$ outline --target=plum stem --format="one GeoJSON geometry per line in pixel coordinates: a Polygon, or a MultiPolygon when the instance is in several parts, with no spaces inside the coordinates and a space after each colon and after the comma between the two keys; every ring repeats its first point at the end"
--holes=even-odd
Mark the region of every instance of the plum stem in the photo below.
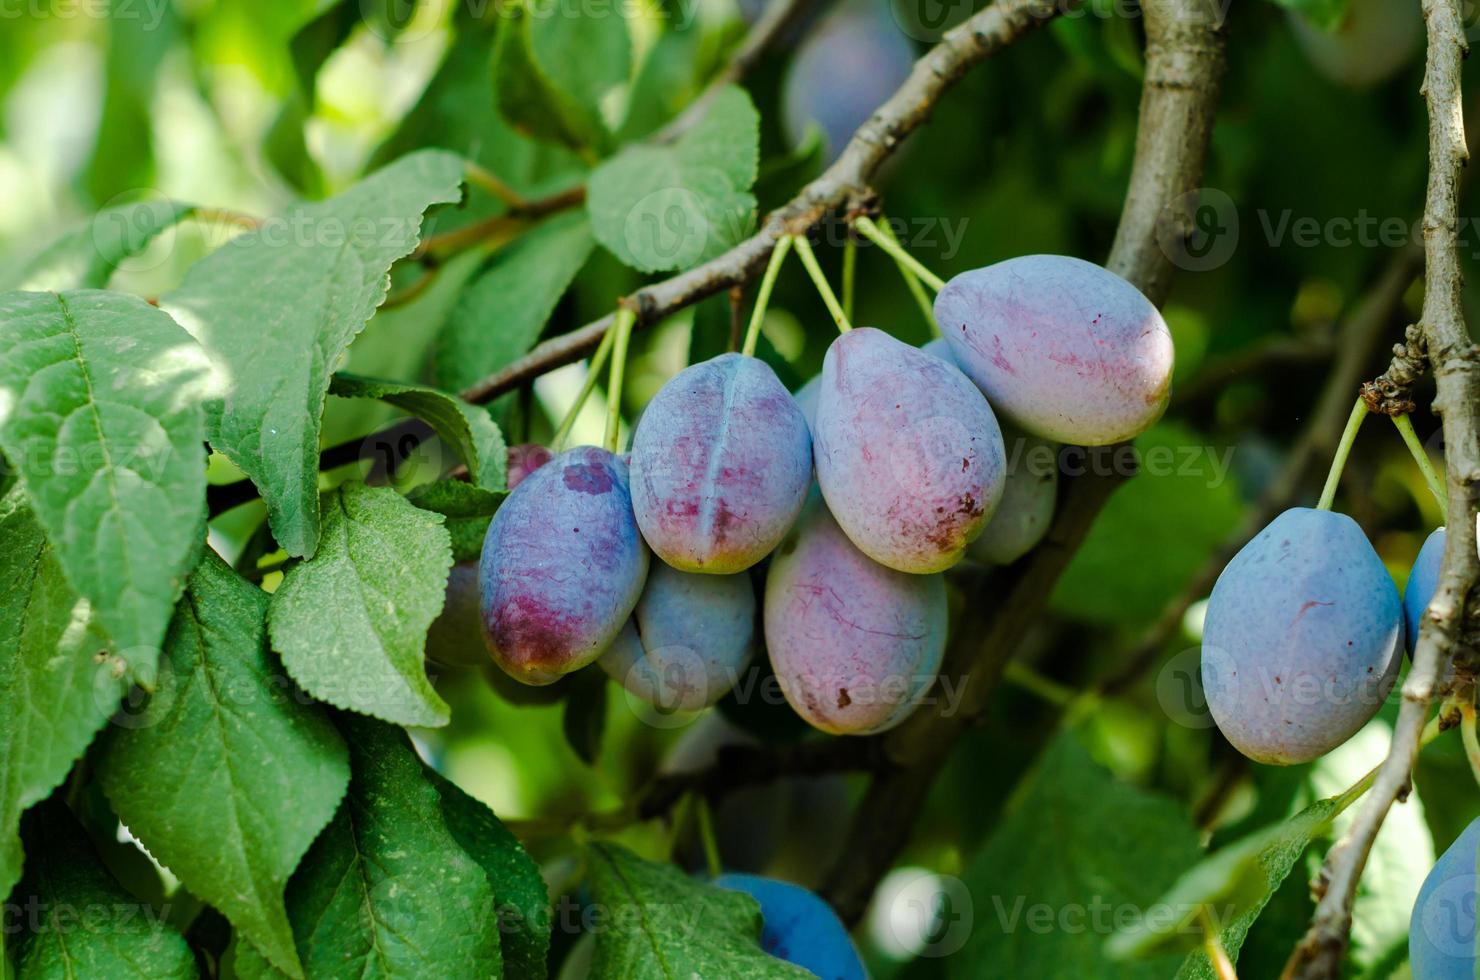
{"type": "Polygon", "coordinates": [[[884,231],[867,216],[859,216],[855,221],[855,227],[871,241],[894,259],[906,276],[907,282],[910,274],[918,277],[938,292],[945,286],[945,281],[931,271],[910,254],[900,245],[891,232],[884,231]]]}
{"type": "Polygon", "coordinates": [[[1476,781],[1480,784],[1480,738],[1477,738],[1476,723],[1476,709],[1472,703],[1465,702],[1460,705],[1461,717],[1461,733],[1467,759],[1476,781]]]}
{"type": "Polygon", "coordinates": [[[612,332],[615,336],[608,392],[608,410],[605,443],[606,448],[613,453],[618,452],[621,415],[621,401],[630,335],[636,320],[636,312],[624,306],[618,309],[612,332]]]}
{"type": "Polygon", "coordinates": [[[741,352],[746,356],[753,356],[757,345],[761,327],[778,274],[785,258],[791,247],[792,241],[790,237],[784,236],[778,240],[772,252],[758,290],[756,299],[741,352]]]}
{"type": "Polygon", "coordinates": [[[504,203],[513,210],[524,207],[526,203],[522,196],[504,181],[486,168],[469,161],[465,163],[465,178],[469,183],[479,186],[504,203]]]}
{"type": "MultiPolygon", "coordinates": [[[[926,293],[918,274],[910,264],[899,257],[910,258],[904,251],[887,220],[883,225],[876,227],[893,247],[898,249],[898,254],[891,252],[907,288],[918,305],[933,336],[940,337],[941,333],[933,313],[933,305],[926,293]]],[[[944,285],[937,277],[935,287],[937,291],[944,285]]],[[[870,219],[862,218],[865,222],[870,219]]]]}
{"type": "Polygon", "coordinates": [[[702,794],[695,794],[694,798],[696,821],[709,872],[712,878],[718,878],[723,872],[723,865],[715,831],[711,808],[707,799],[702,794]]]}
{"type": "Polygon", "coordinates": [[[1394,423],[1423,475],[1428,486],[1438,503],[1442,512],[1448,505],[1442,481],[1438,477],[1426,452],[1417,437],[1409,416],[1405,415],[1391,416],[1394,423]]]}
{"type": "Polygon", "coordinates": [[[1218,980],[1238,980],[1237,972],[1222,942],[1217,928],[1208,912],[1207,905],[1199,907],[1198,918],[1203,936],[1204,951],[1218,980]]]}
{"type": "Polygon", "coordinates": [[[1364,400],[1358,398],[1353,408],[1339,442],[1317,507],[1320,510],[1331,510],[1337,487],[1353,444],[1369,409],[1364,400]]]}
{"type": "Polygon", "coordinates": [[[845,241],[842,264],[842,304],[845,315],[851,323],[854,316],[854,304],[856,273],[857,243],[853,235],[848,235],[845,241]]]}
{"type": "Polygon", "coordinates": [[[580,391],[558,427],[551,441],[552,450],[557,453],[565,448],[564,444],[585,403],[596,386],[615,341],[615,331],[608,331],[592,355],[585,380],[580,391]]]}
{"type": "Polygon", "coordinates": [[[825,278],[810,244],[804,236],[789,236],[824,303],[832,315],[839,330],[845,333],[853,328],[850,321],[825,278]]]}

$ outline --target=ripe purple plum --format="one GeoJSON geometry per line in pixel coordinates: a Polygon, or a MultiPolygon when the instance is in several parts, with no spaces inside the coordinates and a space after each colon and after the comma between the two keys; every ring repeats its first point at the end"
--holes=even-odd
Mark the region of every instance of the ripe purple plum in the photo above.
{"type": "Polygon", "coordinates": [[[585,445],[566,451],[525,478],[500,507],[489,526],[482,550],[479,579],[483,633],[495,661],[511,677],[531,685],[544,685],[595,660],[615,639],[638,601],[648,572],[649,554],[633,518],[627,465],[607,450],[585,445]]]}
{"type": "Polygon", "coordinates": [[[1004,417],[1030,433],[1053,441],[1089,445],[1106,445],[1138,436],[1162,416],[1169,398],[1174,353],[1170,331],[1154,305],[1129,282],[1095,264],[1067,256],[1029,254],[963,273],[949,281],[936,298],[934,312],[958,364],[1004,417]]]}
{"type": "Polygon", "coordinates": [[[1392,578],[1356,522],[1346,515],[1306,508],[1287,509],[1238,553],[1219,576],[1207,606],[1202,649],[1203,683],[1212,717],[1228,741],[1254,761],[1285,765],[1313,760],[1348,740],[1379,710],[1395,679],[1401,661],[1402,609],[1392,578]]]}
{"type": "Polygon", "coordinates": [[[513,491],[527,476],[550,461],[554,454],[548,447],[535,443],[526,443],[510,446],[507,451],[507,486],[509,491],[513,491]]]}
{"type": "Polygon", "coordinates": [[[632,617],[598,663],[610,677],[623,685],[629,693],[665,710],[698,711],[715,703],[734,686],[752,653],[756,606],[754,587],[747,572],[730,575],[700,575],[678,571],[661,562],[652,569],[632,617]]]}
{"type": "Polygon", "coordinates": [[[811,438],[805,418],[770,367],[756,358],[730,353],[687,367],[664,385],[645,410],[634,436],[631,459],[633,502],[638,525],[650,547],[662,560],[682,571],[730,575],[754,565],[773,550],[794,523],[804,503],[811,478],[811,438]]]}
{"type": "Polygon", "coordinates": [[[837,338],[826,353],[816,412],[814,453],[818,484],[832,514],[854,544],[873,560],[899,571],[928,575],[955,565],[992,514],[1002,494],[1005,476],[1004,447],[1000,428],[985,398],[955,366],[871,328],[856,328],[837,338]]]}
{"type": "Polygon", "coordinates": [[[429,627],[425,647],[425,657],[443,665],[473,667],[488,663],[488,652],[481,638],[478,575],[477,562],[458,562],[450,569],[442,611],[429,627]]]}
{"type": "Polygon", "coordinates": [[[1058,445],[1011,430],[1004,430],[1008,464],[1004,493],[989,522],[968,549],[968,554],[976,560],[987,564],[1006,565],[1013,563],[1033,549],[1048,531],[1055,511],[1058,485],[1058,445]]]}
{"type": "Polygon", "coordinates": [[[773,668],[786,699],[805,721],[832,734],[872,734],[895,726],[912,712],[937,675],[944,651],[948,622],[947,600],[943,576],[906,574],[876,563],[854,546],[820,500],[813,498],[796,529],[783,544],[771,562],[764,597],[764,631],[773,668]]]}
{"type": "Polygon", "coordinates": [[[826,158],[830,161],[840,153],[854,133],[908,76],[916,57],[913,46],[891,17],[885,0],[853,0],[822,20],[796,53],[783,83],[782,124],[793,145],[801,145],[813,124],[821,130],[826,158]]]}
{"type": "Polygon", "coordinates": [[[799,410],[803,415],[810,431],[815,432],[816,409],[821,385],[821,375],[817,374],[810,379],[792,395],[799,410]]]}
{"type": "Polygon", "coordinates": [[[1295,38],[1308,59],[1319,72],[1335,83],[1354,89],[1370,87],[1394,75],[1413,59],[1424,31],[1419,5],[1389,0],[1350,0],[1341,22],[1331,32],[1313,23],[1292,8],[1287,11],[1295,38]]]}
{"type": "Polygon", "coordinates": [[[1438,859],[1421,886],[1411,915],[1409,938],[1409,962],[1414,980],[1470,980],[1477,975],[1477,900],[1480,896],[1480,880],[1477,876],[1477,855],[1480,851],[1480,819],[1475,819],[1438,859]]]}

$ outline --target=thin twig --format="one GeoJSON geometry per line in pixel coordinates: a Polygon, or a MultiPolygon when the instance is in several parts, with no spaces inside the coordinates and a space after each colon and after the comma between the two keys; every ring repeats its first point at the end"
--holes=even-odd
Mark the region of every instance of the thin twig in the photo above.
{"type": "MultiPolygon", "coordinates": [[[[643,327],[715,293],[759,276],[780,236],[804,232],[830,212],[873,199],[869,182],[881,164],[899,150],[904,140],[927,121],[940,98],[972,68],[1035,29],[1077,6],[1077,0],[999,0],[948,32],[941,42],[920,58],[904,83],[858,130],[835,162],[790,202],[769,215],[758,232],[721,255],[697,267],[637,291],[631,298],[639,313],[638,327],[643,327]]],[[[596,346],[613,322],[609,315],[583,327],[540,344],[516,362],[465,389],[461,396],[474,403],[485,403],[529,380],[581,357],[596,346]]]]}
{"type": "Polygon", "coordinates": [[[1459,177],[1468,158],[1464,133],[1461,71],[1466,45],[1458,0],[1422,0],[1428,40],[1423,90],[1429,117],[1429,177],[1423,216],[1426,286],[1421,317],[1422,336],[1437,386],[1435,409],[1442,415],[1446,449],[1448,530],[1438,586],[1422,621],[1412,667],[1403,686],[1401,704],[1390,747],[1371,791],[1345,834],[1328,853],[1315,890],[1321,895],[1309,929],[1288,962],[1283,976],[1300,980],[1333,980],[1339,975],[1350,937],[1353,903],[1359,880],[1375,838],[1393,804],[1407,794],[1429,705],[1444,685],[1446,673],[1457,652],[1473,658],[1473,639],[1463,631],[1473,621],[1469,604],[1480,569],[1476,551],[1475,517],[1480,477],[1480,358],[1465,326],[1461,301],[1462,275],[1458,252],[1459,177]]]}

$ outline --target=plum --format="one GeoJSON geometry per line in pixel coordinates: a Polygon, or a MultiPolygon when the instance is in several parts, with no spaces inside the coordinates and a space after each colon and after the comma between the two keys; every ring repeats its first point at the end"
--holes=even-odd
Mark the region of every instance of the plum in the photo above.
{"type": "Polygon", "coordinates": [[[776,879],[746,874],[726,873],[713,880],[716,887],[748,894],[759,903],[763,922],[760,940],[762,948],[771,955],[808,970],[823,980],[866,980],[866,971],[844,925],[830,905],[820,897],[802,886],[776,879]]]}
{"type": "Polygon", "coordinates": [[[874,562],[854,546],[819,499],[813,498],[797,527],[779,549],[770,566],[764,596],[764,630],[771,661],[784,696],[798,714],[814,727],[833,734],[869,734],[892,728],[912,712],[936,676],[944,653],[947,629],[947,601],[943,576],[905,574],[874,562]]]}
{"type": "Polygon", "coordinates": [[[488,662],[487,650],[481,638],[478,570],[476,562],[458,562],[450,568],[442,611],[429,627],[425,647],[426,657],[440,664],[452,666],[480,666],[488,662]]]}
{"type": "Polygon", "coordinates": [[[1034,548],[1048,531],[1055,511],[1058,482],[1058,445],[1037,438],[1005,429],[1004,434],[1009,464],[1002,498],[988,523],[968,549],[970,557],[987,564],[1004,565],[1013,563],[1034,548]]]}
{"type": "Polygon", "coordinates": [[[752,651],[756,605],[754,589],[748,572],[729,575],[700,575],[678,571],[661,562],[653,567],[632,617],[597,663],[630,693],[665,710],[698,711],[716,702],[734,686],[752,651]]]}
{"type": "Polygon", "coordinates": [[[1401,659],[1402,609],[1392,578],[1355,521],[1345,515],[1306,508],[1291,508],[1280,515],[1236,554],[1218,578],[1207,606],[1202,649],[1203,682],[1209,709],[1222,734],[1242,753],[1255,761],[1285,765],[1313,760],[1348,740],[1379,710],[1395,679],[1401,659]]]}
{"type": "Polygon", "coordinates": [[[891,18],[885,0],[854,0],[822,20],[798,50],[784,79],[782,99],[782,125],[793,145],[801,145],[813,124],[820,129],[827,161],[839,155],[853,134],[908,76],[916,56],[913,47],[891,18]]]}
{"type": "Polygon", "coordinates": [[[1445,529],[1441,527],[1432,532],[1424,542],[1413,564],[1403,595],[1403,605],[1405,616],[1407,649],[1411,652],[1415,649],[1422,617],[1437,588],[1446,538],[1445,529]]]}
{"type": "Polygon", "coordinates": [[[634,436],[631,456],[633,505],[639,527],[653,552],[680,571],[727,574],[743,571],[769,554],[793,525],[803,505],[811,478],[811,439],[805,417],[767,364],[752,357],[730,353],[687,367],[662,387],[647,407],[634,436]]]}
{"type": "Polygon", "coordinates": [[[510,446],[507,451],[508,464],[507,469],[507,489],[512,492],[528,475],[547,463],[553,458],[553,453],[548,447],[535,443],[525,443],[510,446]]]}
{"type": "Polygon", "coordinates": [[[1343,86],[1360,89],[1372,86],[1396,73],[1412,60],[1422,38],[1424,29],[1419,4],[1389,0],[1350,0],[1341,23],[1329,31],[1313,23],[1294,9],[1287,10],[1294,36],[1310,62],[1327,78],[1343,86]]]}
{"type": "Polygon", "coordinates": [[[826,353],[816,412],[814,452],[817,481],[835,519],[855,545],[873,560],[900,571],[929,575],[955,565],[992,514],[1003,492],[1005,461],[1001,430],[985,398],[956,367],[871,328],[856,328],[837,338],[826,353]]]}
{"type": "Polygon", "coordinates": [[[1477,854],[1480,850],[1480,818],[1476,818],[1439,858],[1421,886],[1411,915],[1409,938],[1409,962],[1414,980],[1471,980],[1476,976],[1477,948],[1476,914],[1480,880],[1477,876],[1477,854]]]}
{"type": "Polygon", "coordinates": [[[648,572],[649,554],[633,518],[627,466],[615,454],[585,445],[564,452],[525,478],[499,508],[488,528],[481,555],[479,577],[482,632],[495,661],[507,674],[527,684],[544,685],[595,660],[617,636],[639,599],[648,572]]]}
{"type": "Polygon", "coordinates": [[[810,379],[792,395],[799,410],[802,414],[811,432],[815,432],[816,408],[821,385],[821,375],[817,374],[810,379]]]}
{"type": "Polygon", "coordinates": [[[1129,282],[1099,266],[1067,256],[1029,254],[963,273],[950,280],[936,298],[934,313],[960,368],[976,383],[996,410],[1025,431],[1053,441],[1090,445],[1107,445],[1140,435],[1164,413],[1169,397],[1174,352],[1170,331],[1155,306],[1129,282]]]}

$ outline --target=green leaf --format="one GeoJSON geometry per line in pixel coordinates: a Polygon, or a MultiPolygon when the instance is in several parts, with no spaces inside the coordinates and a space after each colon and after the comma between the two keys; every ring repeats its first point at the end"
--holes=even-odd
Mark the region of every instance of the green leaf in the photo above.
{"type": "Polygon", "coordinates": [[[167,980],[198,977],[195,959],[184,939],[161,920],[158,910],[135,899],[104,871],[75,816],[57,799],[28,813],[25,823],[26,850],[30,858],[26,877],[10,898],[6,909],[35,910],[15,917],[20,933],[13,938],[18,977],[105,978],[109,980],[167,980]]]}
{"type": "MultiPolygon", "coordinates": [[[[1368,783],[1361,781],[1351,788],[1313,803],[1279,823],[1264,828],[1218,850],[1184,873],[1157,904],[1175,910],[1177,917],[1151,927],[1147,922],[1117,934],[1106,945],[1107,956],[1122,959],[1159,951],[1192,949],[1176,976],[1180,980],[1217,980],[1215,972],[1200,948],[1200,932],[1193,922],[1199,908],[1207,908],[1225,950],[1236,960],[1251,928],[1314,840],[1330,836],[1338,819],[1362,794],[1368,783]]],[[[1344,774],[1331,773],[1313,780],[1315,785],[1340,783],[1384,753],[1389,729],[1376,725],[1358,736],[1357,742],[1370,742],[1363,758],[1355,758],[1346,745],[1335,754],[1345,757],[1344,774]]],[[[1389,836],[1383,848],[1403,847],[1389,836]]],[[[1416,813],[1407,819],[1418,825],[1423,817],[1416,813]]],[[[1411,908],[1413,886],[1404,910],[1411,908]]]]}
{"type": "Polygon", "coordinates": [[[111,207],[99,212],[60,236],[35,256],[12,272],[0,272],[0,289],[45,290],[62,290],[106,287],[114,271],[124,260],[141,252],[160,234],[194,213],[193,205],[155,198],[111,207]]]}
{"type": "Polygon", "coordinates": [[[459,480],[441,480],[419,486],[408,495],[410,502],[420,508],[442,514],[451,539],[454,562],[475,561],[480,557],[483,543],[491,519],[505,496],[459,480]]]}
{"type": "Polygon", "coordinates": [[[286,974],[302,976],[283,900],[288,879],[318,833],[329,823],[351,778],[346,747],[320,707],[293,698],[266,646],[267,594],[244,580],[211,552],[194,573],[171,625],[156,690],[145,710],[109,734],[97,766],[104,789],[122,821],[192,892],[218,909],[286,974]]]}
{"type": "Polygon", "coordinates": [[[152,8],[147,16],[132,16],[120,5],[113,8],[106,24],[106,57],[104,96],[98,117],[98,126],[82,182],[93,201],[112,201],[117,195],[132,189],[157,185],[152,112],[160,82],[159,76],[170,54],[179,48],[182,20],[179,10],[172,5],[152,8]]]}
{"type": "MultiPolygon", "coordinates": [[[[503,17],[480,19],[472,4],[457,4],[453,17],[453,38],[444,61],[413,108],[403,118],[397,130],[374,152],[371,163],[378,164],[417,149],[430,146],[453,150],[490,171],[521,194],[533,198],[580,183],[589,168],[565,146],[535,141],[515,131],[497,109],[492,81],[496,27],[503,17]]],[[[464,206],[439,219],[439,229],[466,226],[507,210],[492,194],[472,193],[464,206]]]]}
{"type": "Polygon", "coordinates": [[[208,406],[210,443],[250,476],[267,502],[271,527],[280,544],[293,556],[310,557],[318,545],[318,460],[320,420],[332,372],[340,357],[386,296],[390,265],[416,248],[424,212],[434,204],[458,201],[463,165],[459,157],[440,151],[423,151],[385,167],[346,192],[324,202],[299,205],[282,218],[237,238],[192,266],[181,286],[161,302],[200,341],[229,385],[223,399],[208,406]]]}
{"type": "Polygon", "coordinates": [[[427,630],[442,608],[452,557],[450,539],[440,515],[413,506],[395,491],[351,482],[326,495],[321,547],[314,557],[291,568],[269,603],[268,624],[273,647],[280,652],[289,674],[310,694],[333,705],[405,725],[442,726],[450,719],[449,709],[434,690],[424,671],[423,652],[427,630]]]}
{"type": "Polygon", "coordinates": [[[429,768],[424,773],[440,794],[444,820],[461,848],[483,868],[496,897],[505,975],[523,980],[537,980],[546,976],[551,924],[548,890],[539,869],[518,840],[487,807],[429,768]]]}
{"type": "Polygon", "coordinates": [[[125,690],[119,659],[108,656],[109,643],[90,615],[89,607],[66,583],[62,570],[19,489],[12,489],[0,502],[0,581],[6,583],[0,601],[0,718],[7,719],[0,727],[0,895],[8,894],[21,876],[23,858],[19,835],[22,811],[44,799],[63,779],[117,705],[125,690]]]}
{"type": "MultiPolygon", "coordinates": [[[[1175,423],[1160,423],[1134,442],[1140,472],[1116,491],[1062,577],[1050,600],[1053,609],[1094,622],[1133,626],[1151,622],[1237,525],[1243,510],[1231,471],[1233,448],[1216,446],[1207,437],[1175,423]],[[1126,555],[1154,555],[1156,560],[1126,561],[1126,555]]],[[[1090,449],[1086,455],[1065,455],[1066,467],[1108,467],[1124,465],[1111,451],[1090,449]]]]}
{"type": "Polygon", "coordinates": [[[1298,13],[1317,26],[1328,31],[1335,31],[1343,22],[1351,5],[1351,0],[1271,0],[1275,5],[1298,13]]]}
{"type": "Polygon", "coordinates": [[[120,651],[151,647],[155,658],[176,600],[202,549],[206,514],[202,403],[208,395],[209,365],[197,344],[166,315],[138,298],[94,290],[61,293],[0,294],[0,447],[17,471],[69,581],[92,605],[97,617],[120,651]]]}
{"type": "Polygon", "coordinates": [[[605,730],[607,711],[607,675],[599,670],[578,671],[571,679],[572,684],[570,693],[563,706],[562,719],[562,731],[567,741],[580,759],[588,765],[594,765],[600,753],[601,741],[605,730]]]}
{"type": "Polygon", "coordinates": [[[1217,926],[1229,956],[1236,957],[1247,931],[1312,839],[1325,833],[1336,811],[1330,799],[1316,803],[1284,823],[1266,829],[1218,850],[1184,873],[1156,904],[1169,910],[1169,916],[1158,922],[1142,921],[1133,928],[1117,933],[1106,943],[1105,952],[1111,959],[1124,960],[1171,952],[1191,953],[1178,977],[1214,976],[1205,955],[1195,951],[1201,944],[1200,910],[1206,909],[1209,920],[1217,926]]]}
{"type": "Polygon", "coordinates": [[[1202,857],[1197,830],[1177,803],[1122,783],[1093,761],[1073,734],[1066,731],[1045,752],[1036,771],[1029,776],[1003,819],[964,876],[976,908],[973,930],[964,948],[949,961],[951,977],[1009,976],[1022,980],[1070,977],[1162,980],[1174,971],[1180,958],[1166,956],[1128,964],[1107,963],[1102,950],[1106,933],[1128,909],[1153,914],[1153,903],[1182,871],[1202,857]]]}
{"type": "Polygon", "coordinates": [[[340,372],[331,382],[330,393],[340,397],[378,399],[398,407],[430,424],[444,440],[454,445],[477,485],[492,491],[505,491],[507,484],[507,447],[499,427],[484,408],[463,401],[443,391],[426,386],[367,378],[340,372]]]}
{"type": "Polygon", "coordinates": [[[719,93],[700,122],[671,145],[633,144],[592,172],[588,187],[588,210],[596,239],[625,263],[643,272],[668,271],[691,267],[724,251],[744,237],[753,223],[756,200],[749,190],[757,175],[759,117],[746,92],[732,87],[719,93]]]}
{"type": "Polygon", "coordinates": [[[578,150],[600,150],[610,143],[609,128],[603,120],[602,103],[617,86],[627,82],[631,63],[631,40],[627,22],[619,5],[583,13],[518,2],[502,12],[504,20],[494,48],[494,83],[499,109],[516,129],[543,140],[564,144],[578,150]]]}
{"type": "MultiPolygon", "coordinates": [[[[316,841],[289,884],[287,903],[301,958],[308,977],[391,980],[436,977],[499,977],[503,972],[494,892],[482,867],[462,850],[444,815],[443,798],[432,784],[403,732],[363,717],[341,716],[340,723],[351,749],[352,780],[349,793],[331,824],[316,841]]],[[[237,967],[243,977],[271,976],[255,950],[238,948],[237,967]]]]}
{"type": "Polygon", "coordinates": [[[758,904],[749,895],[716,888],[693,880],[671,865],[646,862],[618,844],[596,843],[587,848],[589,882],[595,902],[606,910],[609,927],[597,932],[591,977],[621,977],[625,980],[687,980],[694,977],[742,977],[752,980],[814,977],[811,972],[765,953],[758,944],[762,921],[758,904]]]}
{"type": "Polygon", "coordinates": [[[595,247],[585,215],[571,213],[555,216],[496,252],[453,309],[438,340],[435,356],[437,382],[444,388],[461,390],[504,367],[528,351],[539,336],[557,304],[595,247]]]}

